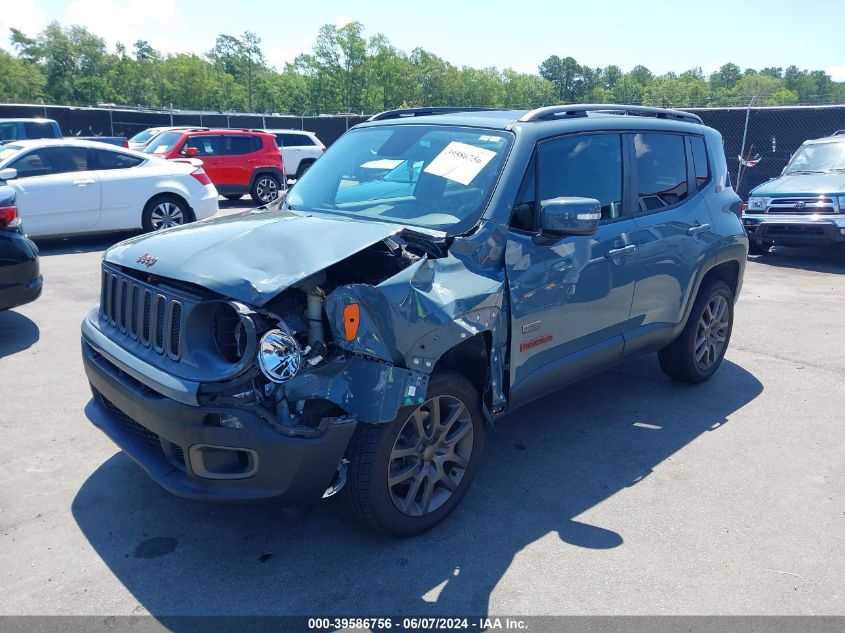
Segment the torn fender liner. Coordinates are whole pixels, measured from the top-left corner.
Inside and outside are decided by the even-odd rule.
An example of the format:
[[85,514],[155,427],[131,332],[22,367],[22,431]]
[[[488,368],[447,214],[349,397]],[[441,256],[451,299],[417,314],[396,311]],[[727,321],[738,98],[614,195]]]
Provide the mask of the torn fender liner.
[[[342,217],[310,216],[288,211],[249,212],[205,222],[194,223],[152,234],[139,236],[120,243],[106,252],[105,261],[140,270],[147,274],[169,278],[199,285],[226,296],[260,307],[284,290],[311,275],[370,246],[401,230],[402,226],[380,222],[364,222]],[[141,262],[155,259],[155,263],[149,266]]]
[[316,370],[297,376],[285,385],[285,397],[290,402],[300,400],[325,399],[339,406],[362,422],[388,422],[395,418],[400,406],[424,403],[429,377],[422,373],[401,368],[388,364],[355,357],[334,359]]

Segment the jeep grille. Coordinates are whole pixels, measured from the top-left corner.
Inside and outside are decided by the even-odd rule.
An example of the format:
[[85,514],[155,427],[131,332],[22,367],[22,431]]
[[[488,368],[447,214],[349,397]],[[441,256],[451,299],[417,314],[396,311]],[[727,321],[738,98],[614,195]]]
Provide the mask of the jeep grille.
[[101,313],[104,320],[115,329],[115,334],[123,335],[139,342],[158,353],[174,360],[180,360],[184,325],[182,301],[163,290],[143,283],[127,275],[104,267],[102,272]]

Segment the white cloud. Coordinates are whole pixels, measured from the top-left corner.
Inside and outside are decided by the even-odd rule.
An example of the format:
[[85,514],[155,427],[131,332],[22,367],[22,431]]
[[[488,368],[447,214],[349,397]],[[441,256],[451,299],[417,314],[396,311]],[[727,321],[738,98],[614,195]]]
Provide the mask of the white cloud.
[[349,17],[344,15],[340,15],[335,18],[335,25],[337,28],[341,28],[346,25],[354,21]]
[[831,76],[834,81],[845,81],[845,65],[834,65],[826,68],[825,71],[827,74]]
[[76,24],[85,26],[89,30],[103,38],[111,45],[121,41],[130,51],[134,42],[140,37],[147,40],[153,47],[164,53],[181,51],[185,49],[183,38],[184,20],[177,10],[176,0],[72,0],[66,9],[62,21],[64,25]]
[[15,0],[14,10],[0,9],[0,45],[9,49],[9,28],[16,28],[33,37],[47,25],[48,20],[45,12],[40,8],[36,6],[35,0]]

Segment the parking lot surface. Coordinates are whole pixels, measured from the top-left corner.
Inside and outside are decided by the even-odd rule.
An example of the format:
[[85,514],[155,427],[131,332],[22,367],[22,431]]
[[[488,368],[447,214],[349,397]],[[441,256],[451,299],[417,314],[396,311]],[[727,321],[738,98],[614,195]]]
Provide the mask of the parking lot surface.
[[[674,384],[661,373],[655,357],[642,358],[563,390],[509,416],[489,436],[483,463],[471,490],[454,515],[428,534],[404,542],[375,534],[350,520],[336,499],[296,512],[268,506],[213,505],[177,499],[158,487],[85,418],[90,393],[80,362],[79,326],[84,313],[97,301],[101,252],[119,238],[112,236],[41,243],[45,292],[37,302],[0,315],[0,555],[3,578],[0,614],[396,614],[845,614],[845,450],[845,253],[782,249],[749,262],[727,361],[709,383],[693,387]],[[225,214],[248,205],[246,197],[241,205],[222,204]]]

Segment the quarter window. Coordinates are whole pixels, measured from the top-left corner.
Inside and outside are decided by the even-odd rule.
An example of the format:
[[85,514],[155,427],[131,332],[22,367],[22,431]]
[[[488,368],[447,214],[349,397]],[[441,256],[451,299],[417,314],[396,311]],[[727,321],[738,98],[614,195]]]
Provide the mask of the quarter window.
[[638,133],[633,136],[637,168],[638,206],[640,212],[647,212],[674,205],[686,199],[689,194],[687,178],[686,155],[683,136],[679,135],[654,133]]
[[696,188],[700,190],[709,179],[710,175],[706,149],[703,137],[691,136],[690,138],[695,174]]

